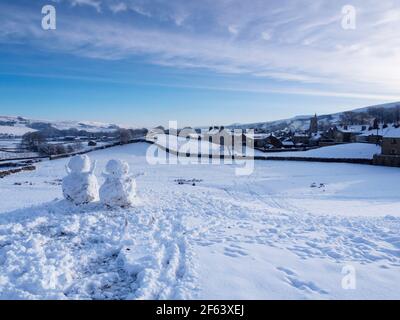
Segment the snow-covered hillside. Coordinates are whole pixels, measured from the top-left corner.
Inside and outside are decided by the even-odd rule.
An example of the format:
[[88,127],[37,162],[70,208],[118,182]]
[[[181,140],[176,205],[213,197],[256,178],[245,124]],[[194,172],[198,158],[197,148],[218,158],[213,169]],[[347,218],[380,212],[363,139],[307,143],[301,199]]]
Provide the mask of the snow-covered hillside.
[[[12,175],[0,180],[0,298],[38,299],[43,298],[66,299],[184,299],[188,298],[211,299],[400,299],[400,195],[398,187],[400,172],[397,168],[347,164],[265,161],[256,162],[254,174],[248,176],[236,177],[234,165],[148,165],[145,156],[148,144],[134,144],[93,152],[90,157],[99,162],[95,173],[103,183],[102,173],[108,160],[115,158],[128,161],[133,174],[143,171],[144,175],[137,179],[138,203],[131,209],[109,209],[97,203],[77,207],[62,201],[60,179],[65,176],[64,167],[68,159],[42,162],[36,171]],[[355,270],[356,288],[350,291],[342,286],[343,270]],[[197,183],[177,183],[196,179]]]
[[118,126],[111,124],[106,124],[98,122],[82,121],[60,121],[38,120],[31,119],[20,117],[4,116],[0,116],[0,134],[19,136],[21,136],[26,133],[36,131],[35,125],[41,124],[45,124],[50,125],[53,129],[64,130],[72,129],[83,130],[89,132],[111,132],[117,130]]
[[0,125],[0,136],[1,134],[5,135],[22,136],[27,133],[36,131],[37,130],[24,126],[17,125],[15,126],[4,126]]
[[115,131],[118,127],[117,125],[111,124],[107,124],[99,122],[87,121],[80,121],[82,122],[74,121],[51,121],[50,124],[55,128],[59,130],[65,130],[72,129],[83,130],[89,132],[110,132]]
[[[308,130],[310,125],[310,120],[314,115],[304,115],[302,116],[296,116],[292,118],[280,120],[255,123],[247,124],[233,124],[227,128],[238,128],[244,130],[249,128],[258,129],[262,129],[271,132],[278,130],[282,130],[303,131]],[[332,125],[338,125],[342,122],[341,117],[345,112],[340,112],[338,113],[322,115],[318,115],[318,119],[321,124]],[[348,110],[355,113],[366,112],[371,109],[377,109],[375,108],[385,109],[389,109],[397,107],[395,106],[400,106],[400,102],[393,102],[395,103],[390,103],[359,108],[354,110]]]
[[367,109],[377,108],[390,109],[400,105],[400,104],[399,100],[398,102],[389,103],[377,105],[360,108],[353,110],[353,112],[364,112],[369,110]]

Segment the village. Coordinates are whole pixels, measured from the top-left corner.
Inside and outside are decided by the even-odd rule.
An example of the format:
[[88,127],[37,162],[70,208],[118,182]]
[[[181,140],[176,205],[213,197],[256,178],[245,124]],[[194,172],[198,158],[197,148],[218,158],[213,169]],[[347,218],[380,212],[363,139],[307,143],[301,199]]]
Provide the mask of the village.
[[[388,0],[357,0],[350,3],[324,0],[222,0],[218,1],[152,0],[0,0],[0,283],[0,300],[128,300],[132,312],[154,318],[239,317],[249,319],[260,313],[272,313],[261,301],[400,300],[400,75],[397,71],[400,60],[400,1]],[[140,301],[156,301],[145,305]]]
[[227,146],[234,148],[238,146],[237,142],[239,141],[241,146],[247,146],[267,155],[280,153],[284,157],[287,153],[300,152],[333,146],[344,145],[348,145],[348,149],[351,149],[351,144],[367,144],[381,147],[381,151],[373,155],[373,160],[371,157],[371,164],[398,167],[400,167],[400,123],[398,118],[392,122],[381,122],[376,118],[372,119],[369,124],[328,124],[319,122],[319,117],[316,115],[309,119],[308,129],[302,130],[292,130],[287,128],[270,132],[268,130],[251,127],[245,131],[234,127],[216,126],[211,126],[207,129],[203,129],[187,127],[179,130],[175,130],[165,129],[161,126],[149,132],[148,137],[153,135],[155,140],[158,133],[163,133],[168,136],[178,135],[187,139],[199,141],[199,144],[204,142],[212,144]]
[[[362,112],[346,112],[336,116],[332,115],[316,116],[302,119],[301,125],[294,126],[289,122],[282,121],[269,127],[257,125],[238,126],[211,126],[207,128],[197,128],[187,127],[180,129],[165,128],[161,126],[151,129],[126,129],[113,125],[96,127],[92,125],[82,124],[76,128],[59,127],[47,123],[31,122],[21,117],[12,120],[8,118],[0,123],[2,129],[0,133],[0,160],[23,160],[46,157],[55,158],[90,152],[96,150],[122,144],[132,143],[145,140],[153,144],[162,134],[168,137],[178,135],[190,141],[205,145],[226,147],[230,149],[248,147],[255,150],[259,158],[278,155],[282,158],[318,149],[327,151],[327,147],[342,146],[349,150],[353,147],[367,146],[374,146],[380,150],[370,156],[370,164],[400,167],[400,109],[397,105],[390,108],[368,108]],[[333,159],[341,156],[332,155]]]

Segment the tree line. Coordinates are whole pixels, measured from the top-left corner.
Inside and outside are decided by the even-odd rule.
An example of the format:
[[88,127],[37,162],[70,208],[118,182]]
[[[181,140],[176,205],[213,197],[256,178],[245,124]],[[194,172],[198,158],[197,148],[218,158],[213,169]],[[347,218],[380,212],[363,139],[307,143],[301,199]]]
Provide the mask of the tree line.
[[94,141],[101,138],[107,138],[113,141],[125,144],[130,142],[135,139],[145,137],[147,133],[147,129],[123,129],[121,128],[117,130],[109,132],[102,132],[90,133],[85,131],[73,129],[65,130],[53,130],[48,127],[41,130],[24,134],[21,143],[20,148],[29,151],[39,153],[37,154],[47,156],[54,155],[67,154],[82,150],[84,146],[81,141],[72,141],[67,143],[55,142],[50,141],[50,139],[64,138],[68,136],[74,137],[83,136]]

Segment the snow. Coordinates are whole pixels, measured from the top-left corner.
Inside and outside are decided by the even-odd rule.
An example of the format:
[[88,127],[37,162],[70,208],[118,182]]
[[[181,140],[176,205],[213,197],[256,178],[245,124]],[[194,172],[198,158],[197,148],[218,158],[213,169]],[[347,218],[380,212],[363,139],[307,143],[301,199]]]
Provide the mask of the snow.
[[78,155],[71,158],[68,164],[68,169],[73,173],[86,173],[91,171],[92,165],[89,156],[85,155]]
[[400,138],[400,127],[398,128],[392,127],[388,127],[384,133],[383,132],[383,137],[390,138]]
[[353,112],[365,112],[371,109],[382,108],[386,109],[390,109],[395,108],[395,107],[400,105],[400,101],[396,102],[395,102],[383,104],[366,107],[360,108],[353,110]]
[[0,160],[15,159],[24,159],[32,157],[37,157],[39,156],[38,153],[32,152],[21,152],[23,153],[17,152],[19,153],[13,152],[4,152],[0,151]]
[[[187,145],[187,150],[194,154],[201,153],[206,155],[211,154],[220,154],[221,150],[221,146],[217,144],[211,143],[209,141],[201,140],[201,141],[193,139],[188,139],[180,137],[175,136],[163,135],[158,135],[157,137],[156,144],[174,151],[178,151],[182,150],[182,146]],[[222,150],[222,154],[224,153]]]
[[385,128],[384,129],[382,125],[379,126],[381,127],[377,130],[373,129],[374,130],[369,130],[361,135],[362,136],[369,136],[380,135],[384,137],[391,138],[395,138],[400,137],[400,127],[398,128],[392,125],[390,125]]
[[92,167],[90,159],[87,155],[78,155],[71,158],[66,168],[67,176],[63,178],[62,185],[63,194],[65,199],[77,205],[85,204],[99,200],[99,189],[97,179],[93,172],[95,168],[95,162]]
[[367,126],[359,125],[349,125],[347,126],[337,126],[337,128],[340,132],[347,133],[361,134],[364,131],[368,129],[364,129],[363,131],[363,127],[367,128]]
[[[239,128],[243,129],[252,128],[257,128],[264,129],[270,131],[275,131],[275,127],[280,127],[285,130],[303,131],[307,131],[310,127],[310,119],[314,116],[310,114],[311,115],[298,116],[291,118],[282,120],[278,120],[266,122],[250,123],[251,124],[238,123],[228,126],[228,128]],[[330,126],[335,125],[340,126],[342,123],[342,117],[345,111],[332,114],[319,115],[318,119],[320,123],[329,124]],[[356,113],[366,112],[366,111],[379,108],[387,109],[391,109],[397,106],[400,106],[400,102],[393,102],[395,103],[390,103],[371,106],[357,109],[349,110],[348,111]],[[352,127],[358,127],[358,130],[346,131],[349,132],[361,132],[361,125],[359,126],[349,126]]]
[[26,133],[37,131],[29,127],[32,123],[46,123],[50,124],[54,128],[61,130],[65,130],[72,129],[83,130],[94,133],[97,132],[112,132],[117,130],[119,128],[113,124],[108,124],[99,122],[89,121],[58,121],[46,120],[30,119],[13,116],[0,116],[0,122],[8,123],[7,122],[13,123],[13,125],[0,125],[0,134],[12,134],[16,136],[21,136]]
[[[41,162],[36,171],[10,175],[0,181],[0,299],[251,299],[400,299],[400,197],[398,186],[400,170],[395,168],[349,164],[270,161],[256,161],[254,174],[247,176],[236,176],[234,165],[149,165],[144,157],[149,144],[139,143],[93,152],[89,156],[98,163],[95,172],[101,185],[105,180],[101,175],[110,159],[119,159],[128,162],[132,172],[144,172],[136,180],[139,203],[130,208],[108,208],[99,202],[78,206],[62,199],[61,183],[68,159]],[[356,290],[347,290],[342,287],[344,266],[356,270]],[[195,186],[176,183],[177,179],[198,180]]]
[[127,207],[131,206],[135,203],[136,197],[136,183],[133,177],[129,175],[129,166],[127,162],[119,160],[110,160],[106,166],[106,173],[103,173],[103,175],[106,179],[104,183],[100,189],[100,201],[104,204],[110,207]]
[[36,131],[35,129],[29,128],[25,126],[4,126],[0,125],[0,134],[12,135],[17,136],[22,136],[27,133]]
[[84,130],[88,132],[94,133],[99,132],[111,132],[116,131],[116,129],[115,125],[107,124],[98,122],[82,121],[81,122],[75,121],[46,121],[44,122],[49,122],[52,126],[53,127],[59,130],[67,130],[73,128],[79,130]]
[[[246,147],[240,150],[235,149],[233,152],[231,147],[225,146],[219,145],[221,144],[212,143],[206,140],[188,139],[171,135],[158,135],[155,143],[160,146],[166,148],[170,149],[172,151],[178,151],[184,154],[189,153],[193,155],[201,154],[204,155],[212,155],[216,156],[223,155],[228,156],[237,155],[260,156],[265,155],[265,153]],[[241,146],[241,135],[239,139],[235,141],[240,141]]]
[[359,159],[372,159],[375,154],[381,154],[381,148],[379,145],[363,143],[352,143],[350,144],[346,144],[323,147],[306,151],[288,152],[283,152],[277,153],[271,152],[263,155],[270,156],[293,157],[320,158],[332,158],[336,159],[343,158],[350,159],[348,158]]
[[9,149],[14,149],[18,148],[22,141],[22,139],[20,138],[0,138],[0,148]]

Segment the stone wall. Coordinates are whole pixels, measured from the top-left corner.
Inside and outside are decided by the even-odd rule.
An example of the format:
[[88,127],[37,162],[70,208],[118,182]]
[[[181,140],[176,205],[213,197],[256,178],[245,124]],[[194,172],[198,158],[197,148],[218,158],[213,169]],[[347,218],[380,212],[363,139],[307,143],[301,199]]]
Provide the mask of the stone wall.
[[400,156],[384,155],[375,155],[373,160],[373,164],[376,165],[388,166],[395,167],[400,167]]

